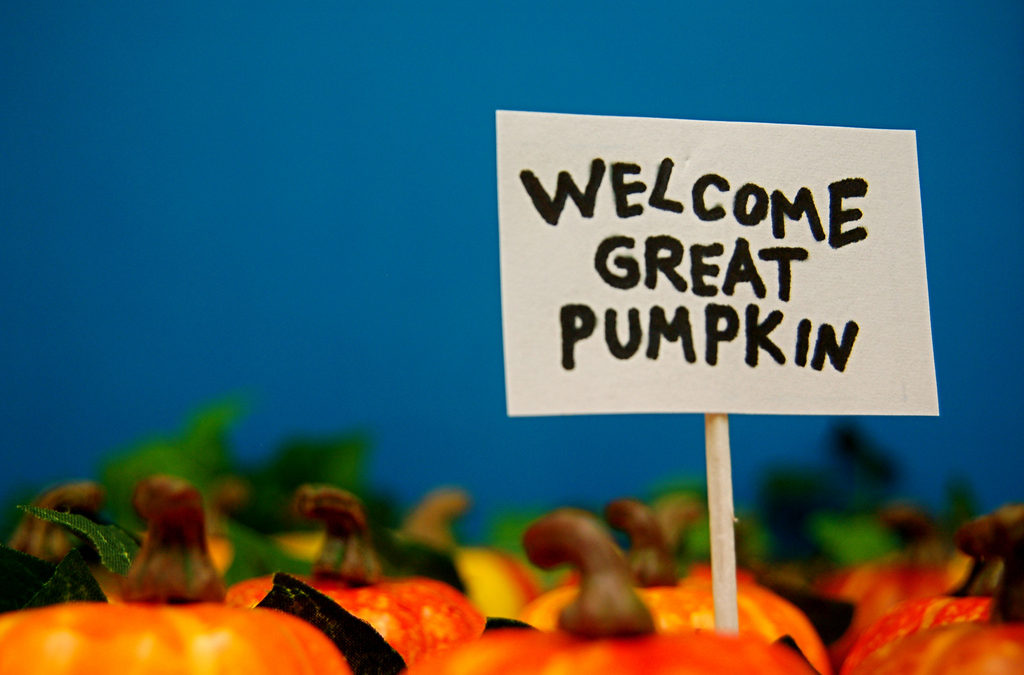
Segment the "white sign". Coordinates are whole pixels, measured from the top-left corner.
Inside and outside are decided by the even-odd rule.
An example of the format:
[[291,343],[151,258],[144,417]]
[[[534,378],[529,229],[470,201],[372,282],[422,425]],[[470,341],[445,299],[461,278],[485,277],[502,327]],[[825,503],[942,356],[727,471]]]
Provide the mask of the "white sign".
[[509,415],[650,412],[682,412],[936,415],[938,407],[929,318],[915,135],[912,131],[551,114],[499,111],[496,116],[502,301],[507,403]]

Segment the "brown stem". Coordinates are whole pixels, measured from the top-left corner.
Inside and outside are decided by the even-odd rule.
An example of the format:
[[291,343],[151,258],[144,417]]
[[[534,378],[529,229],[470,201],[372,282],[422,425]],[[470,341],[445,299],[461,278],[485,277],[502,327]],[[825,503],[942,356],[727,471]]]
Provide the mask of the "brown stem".
[[[64,527],[57,524],[42,520],[26,512],[9,541],[10,547],[48,561],[55,562],[62,560],[72,547],[72,541]],[[105,489],[93,481],[81,481],[59,485],[43,493],[33,501],[32,505],[42,508],[79,514],[91,518],[97,516],[105,498]]]
[[205,520],[201,494],[188,482],[172,476],[156,475],[142,480],[136,487],[133,497],[133,505],[140,517],[147,521],[147,530],[141,547],[125,580],[123,596],[125,601],[169,603],[221,602],[225,594],[224,584],[210,557],[207,546]]
[[450,550],[456,547],[456,540],[452,531],[453,522],[468,511],[472,501],[467,493],[461,489],[448,487],[438,489],[425,496],[406,518],[401,529],[402,533],[410,538],[440,550]]
[[541,568],[548,569],[564,563],[574,565],[580,573],[579,592],[575,599],[563,610],[559,618],[559,628],[582,637],[621,637],[654,633],[653,618],[632,586],[630,572],[625,559],[607,530],[596,517],[582,510],[565,508],[555,511],[534,522],[524,533],[523,544],[528,558]]
[[355,495],[330,485],[316,484],[307,484],[299,487],[295,495],[295,505],[299,514],[306,518],[323,521],[326,532],[323,548],[313,566],[313,577],[338,579],[352,586],[371,585],[381,578],[381,564],[371,543],[366,516],[361,501]]
[[686,552],[681,550],[684,538],[688,530],[698,523],[705,515],[705,501],[689,493],[674,493],[660,498],[654,503],[653,508],[655,515],[665,535],[668,548],[671,552],[678,554]]
[[669,550],[665,534],[652,509],[636,499],[619,499],[609,503],[605,509],[605,518],[611,526],[626,533],[630,539],[630,548],[627,554],[628,564],[635,584],[642,587],[663,586],[674,586],[678,580],[675,568],[675,562]]
[[1002,507],[991,513],[968,522],[959,529],[955,536],[955,543],[964,552],[978,559],[988,561],[999,558],[1003,563],[1003,573],[994,594],[991,618],[994,623],[1024,622],[1024,504],[1011,504]]
[[992,597],[1003,575],[1003,561],[999,559],[983,560],[975,557],[971,562],[968,572],[961,584],[949,595],[956,597]]

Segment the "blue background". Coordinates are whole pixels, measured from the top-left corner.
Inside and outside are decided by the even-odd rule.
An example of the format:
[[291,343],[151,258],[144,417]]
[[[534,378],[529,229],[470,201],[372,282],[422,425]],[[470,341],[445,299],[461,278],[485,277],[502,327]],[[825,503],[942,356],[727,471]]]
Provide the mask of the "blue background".
[[[697,415],[508,419],[505,414],[499,290],[494,111],[500,109],[916,129],[941,417],[854,420],[903,467],[901,493],[926,503],[938,503],[951,476],[969,479],[987,507],[1021,497],[1022,311],[1024,227],[1024,3],[1010,2],[713,3],[507,2],[448,3],[2,2],[0,37],[0,491],[95,472],[100,456],[155,432],[178,429],[186,415],[209,401],[240,392],[253,403],[232,440],[241,456],[256,462],[290,434],[365,429],[373,436],[372,480],[407,502],[439,483],[460,483],[471,490],[484,517],[500,507],[605,499],[643,492],[665,477],[703,473],[703,419]],[[770,464],[820,464],[835,418],[734,416],[731,426],[736,499],[752,500],[760,472]]]

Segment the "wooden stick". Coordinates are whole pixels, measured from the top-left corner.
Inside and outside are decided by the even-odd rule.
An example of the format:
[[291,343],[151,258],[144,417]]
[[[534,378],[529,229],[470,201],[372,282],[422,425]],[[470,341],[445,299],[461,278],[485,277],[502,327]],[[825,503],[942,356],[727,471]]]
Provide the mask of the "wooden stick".
[[705,419],[707,483],[710,526],[711,560],[716,632],[726,634],[739,633],[738,616],[734,525],[735,521],[732,488],[728,416],[720,413],[707,413]]

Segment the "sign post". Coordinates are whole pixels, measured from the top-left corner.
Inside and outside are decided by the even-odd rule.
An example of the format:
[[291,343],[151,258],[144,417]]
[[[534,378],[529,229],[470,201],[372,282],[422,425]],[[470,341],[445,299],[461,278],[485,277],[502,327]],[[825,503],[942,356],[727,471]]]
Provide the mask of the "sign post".
[[736,631],[734,522],[727,414],[843,414],[938,415],[930,328],[915,133],[909,131],[497,111],[496,115],[502,304],[507,408],[510,415],[641,413],[704,413],[717,629]]
[[706,466],[711,552],[712,586],[713,593],[716,631],[722,633],[739,633],[738,616],[734,516],[728,424],[728,416],[720,413],[707,413],[705,419]]

